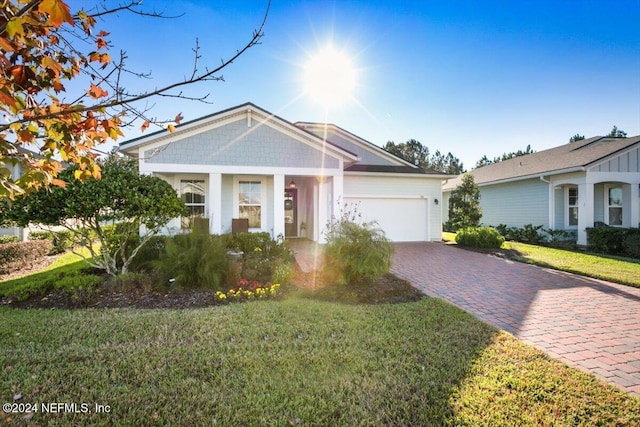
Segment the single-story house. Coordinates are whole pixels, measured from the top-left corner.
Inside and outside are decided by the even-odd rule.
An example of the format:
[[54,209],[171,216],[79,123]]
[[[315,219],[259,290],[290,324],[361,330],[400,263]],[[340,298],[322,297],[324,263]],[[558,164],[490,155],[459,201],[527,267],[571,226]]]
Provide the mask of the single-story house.
[[172,184],[186,204],[191,215],[171,220],[166,233],[176,233],[188,228],[195,217],[208,218],[210,233],[215,234],[231,232],[237,226],[291,238],[302,237],[320,242],[324,241],[323,231],[329,219],[339,216],[345,204],[354,203],[363,220],[376,220],[392,241],[436,241],[441,239],[442,219],[439,203],[442,198],[442,180],[451,177],[434,171],[426,171],[333,124],[301,122],[292,123],[251,103],[247,103],[176,126],[173,132],[161,131],[123,142],[119,150],[138,159],[140,173],[157,176]]
[[[624,138],[606,137],[593,137],[535,153],[503,161],[476,169],[471,172],[480,189],[482,213],[482,224],[489,225],[505,224],[512,227],[521,227],[526,224],[539,225],[556,230],[575,230],[577,234],[577,244],[587,245],[586,229],[598,223],[621,227],[640,227],[640,136]],[[448,197],[461,181],[459,177],[448,181],[443,185],[443,217],[446,222],[448,216]]]

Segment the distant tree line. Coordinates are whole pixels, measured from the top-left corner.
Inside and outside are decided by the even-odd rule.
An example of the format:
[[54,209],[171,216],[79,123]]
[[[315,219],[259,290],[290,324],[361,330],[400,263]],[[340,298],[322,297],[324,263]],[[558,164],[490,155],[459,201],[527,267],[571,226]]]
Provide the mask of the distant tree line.
[[[428,148],[415,139],[411,139],[405,142],[397,144],[392,141],[388,141],[383,147],[384,150],[401,158],[408,162],[417,166],[425,170],[431,170],[447,174],[458,175],[466,172],[463,163],[449,151],[446,155],[437,150],[432,154]],[[486,155],[476,162],[474,169],[496,163],[513,158],[535,153],[530,144],[525,149],[511,152],[505,152],[501,156],[490,158]],[[626,137],[627,133],[614,125],[607,137]],[[577,133],[569,139],[569,143],[586,139],[584,135]]]
[[[609,134],[606,135],[606,137],[619,137],[623,138],[627,137],[627,133],[624,131],[620,129],[619,130],[615,124]],[[585,136],[578,133],[574,134],[569,140],[569,143],[571,143],[585,139]]]
[[466,171],[465,170],[462,162],[450,152],[445,155],[438,150],[431,155],[428,147],[424,146],[418,141],[413,138],[404,143],[397,144],[392,141],[388,141],[383,147],[383,149],[425,170],[432,170],[446,174],[458,175]]

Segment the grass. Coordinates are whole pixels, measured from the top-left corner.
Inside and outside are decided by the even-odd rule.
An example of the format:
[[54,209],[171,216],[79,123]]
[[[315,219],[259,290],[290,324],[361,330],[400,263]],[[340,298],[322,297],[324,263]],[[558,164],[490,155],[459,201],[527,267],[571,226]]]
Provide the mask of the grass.
[[[0,309],[4,327],[0,329],[0,401],[11,402],[15,394],[22,394],[21,402],[67,402],[109,405],[110,413],[35,413],[30,422],[51,425],[311,425],[467,425],[471,426],[532,425],[637,425],[640,421],[640,401],[585,373],[569,367],[495,329],[447,303],[431,298],[404,304],[346,304],[316,300],[313,293],[298,292],[283,301],[257,302],[191,310],[142,310],[130,309],[65,311]],[[3,414],[2,418],[20,419],[20,415]]]
[[[26,275],[21,277],[0,282],[0,297],[13,295],[18,297],[18,299],[25,299],[33,295],[41,294],[52,288],[56,281],[60,280],[63,276],[70,276],[80,274],[90,268],[79,255],[68,252],[59,257],[51,264],[39,272]],[[89,254],[88,249],[83,249],[85,257]]]
[[[513,259],[518,261],[595,278],[636,287],[640,287],[640,260],[629,258],[583,252],[574,250],[559,249],[510,241],[503,243],[502,249],[514,251],[516,255]],[[443,232],[443,240],[449,242],[455,242],[455,233]]]
[[503,247],[518,251],[517,260],[541,266],[574,273],[595,278],[633,286],[640,287],[640,261],[628,258],[551,248],[515,242],[504,242]]

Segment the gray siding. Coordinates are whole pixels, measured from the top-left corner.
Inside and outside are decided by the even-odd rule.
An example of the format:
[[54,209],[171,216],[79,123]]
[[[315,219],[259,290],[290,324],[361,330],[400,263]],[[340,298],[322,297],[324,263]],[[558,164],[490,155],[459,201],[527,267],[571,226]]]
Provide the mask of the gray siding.
[[528,224],[549,226],[548,221],[549,214],[548,201],[548,184],[536,179],[519,181],[480,187],[481,195],[481,206],[483,210],[482,224],[495,226],[501,224],[520,227]]
[[640,147],[635,149],[595,166],[589,169],[590,171],[605,172],[640,172]]
[[148,150],[143,153],[148,163],[248,166],[296,167],[311,168],[339,168],[339,163],[338,159],[324,154],[319,150],[297,140],[267,125],[254,123],[253,127],[247,127],[246,120],[239,120],[211,130],[171,142],[157,150]]

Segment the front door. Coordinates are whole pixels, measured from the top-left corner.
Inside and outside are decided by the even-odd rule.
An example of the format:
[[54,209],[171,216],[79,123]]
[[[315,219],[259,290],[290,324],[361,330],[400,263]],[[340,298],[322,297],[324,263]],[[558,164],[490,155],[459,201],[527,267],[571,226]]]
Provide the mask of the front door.
[[285,237],[298,237],[297,228],[297,189],[285,189],[284,200],[285,233]]

